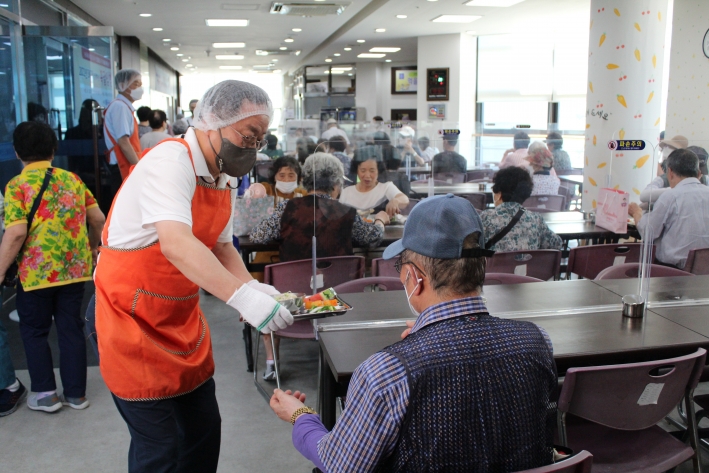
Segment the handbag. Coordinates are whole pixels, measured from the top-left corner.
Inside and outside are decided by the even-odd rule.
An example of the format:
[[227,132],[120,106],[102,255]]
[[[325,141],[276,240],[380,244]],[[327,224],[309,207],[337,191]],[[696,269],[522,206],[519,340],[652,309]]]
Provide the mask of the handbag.
[[621,234],[627,233],[628,206],[629,194],[623,191],[610,188],[603,188],[599,190],[598,201],[596,208],[596,225],[616,233]]
[[[27,233],[29,237],[30,230],[33,219],[40,204],[44,193],[49,184],[53,171],[51,167],[47,169],[42,185],[38,194],[34,201],[27,220]],[[17,282],[17,276],[19,268],[17,261],[15,259],[6,271],[4,280],[2,281],[2,285],[6,287],[15,287]]]

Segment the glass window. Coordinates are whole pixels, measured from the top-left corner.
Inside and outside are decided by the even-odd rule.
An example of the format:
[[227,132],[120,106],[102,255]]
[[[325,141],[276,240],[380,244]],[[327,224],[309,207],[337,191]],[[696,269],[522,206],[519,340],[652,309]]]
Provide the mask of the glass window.
[[16,126],[18,115],[17,101],[13,73],[13,43],[10,23],[0,18],[0,100],[5,106],[0,108],[0,192],[4,192],[7,182],[21,170],[20,162],[16,158],[12,145],[12,134]]
[[506,130],[513,129],[520,125],[533,130],[546,130],[548,121],[548,102],[544,101],[509,101],[505,102],[485,102],[483,110],[483,125],[484,129],[502,129]]
[[558,127],[560,130],[577,131],[581,131],[585,130],[586,116],[586,100],[585,96],[580,98],[574,98],[562,99],[558,101],[559,107]]

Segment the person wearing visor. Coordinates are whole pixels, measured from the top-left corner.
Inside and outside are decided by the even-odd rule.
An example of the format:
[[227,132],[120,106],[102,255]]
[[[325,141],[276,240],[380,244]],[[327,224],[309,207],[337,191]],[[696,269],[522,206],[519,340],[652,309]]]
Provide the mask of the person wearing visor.
[[[535,324],[490,316],[480,295],[485,275],[485,257],[495,253],[487,249],[481,220],[473,206],[465,199],[450,194],[426,198],[415,206],[406,221],[402,238],[384,251],[384,259],[398,258],[394,266],[400,273],[409,307],[417,320],[408,322],[400,341],[371,356],[354,371],[348,389],[346,406],[332,431],[328,432],[315,412],[303,405],[305,396],[300,392],[275,390],[270,405],[280,419],[294,423],[292,436],[295,448],[324,472],[421,471],[481,471],[481,465],[494,465],[494,471],[520,471],[551,464],[553,460],[553,432],[556,408],[549,398],[558,383],[551,343],[546,332]],[[513,398],[514,408],[500,407]]]
[[[650,182],[640,194],[640,207],[644,210],[651,210],[652,204],[656,202],[663,193],[671,188],[667,173],[667,164],[669,156],[672,152],[678,149],[688,149],[696,154],[700,160],[701,165],[702,154],[706,164],[706,151],[702,148],[694,146],[690,147],[688,139],[681,135],[677,135],[669,139],[662,139],[658,146],[661,151],[661,160],[658,164],[657,171],[657,177]],[[704,180],[699,182],[706,184],[706,176]]]
[[134,115],[135,111],[133,103],[141,99],[144,92],[140,72],[133,69],[121,69],[114,78],[115,86],[119,93],[116,98],[109,104],[104,112],[104,137],[107,149],[107,159],[112,175],[112,184],[113,192],[117,191],[120,184],[116,170],[116,166],[120,174],[120,180],[124,180],[128,174],[130,166],[137,164],[141,153],[139,126]]
[[[199,305],[200,286],[238,311],[247,322],[266,334],[294,323],[291,314],[271,297],[280,293],[272,287],[252,280],[232,242],[232,221],[237,177],[250,172],[272,116],[272,104],[266,92],[255,85],[230,79],[217,84],[207,91],[195,110],[194,125],[183,137],[165,140],[150,150],[131,171],[114,201],[102,235],[102,246],[94,278],[96,287],[95,324],[102,375],[130,432],[129,472],[216,472],[219,454],[221,420],[215,395],[214,368],[210,331]],[[86,313],[89,319],[93,312],[91,305]]]

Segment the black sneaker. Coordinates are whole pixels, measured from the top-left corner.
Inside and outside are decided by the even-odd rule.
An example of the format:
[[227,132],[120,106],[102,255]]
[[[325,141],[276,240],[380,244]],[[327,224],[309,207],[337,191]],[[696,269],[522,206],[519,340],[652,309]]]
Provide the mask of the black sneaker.
[[27,390],[21,382],[18,391],[12,392],[7,389],[0,390],[0,417],[9,415],[16,411],[20,404],[27,395]]

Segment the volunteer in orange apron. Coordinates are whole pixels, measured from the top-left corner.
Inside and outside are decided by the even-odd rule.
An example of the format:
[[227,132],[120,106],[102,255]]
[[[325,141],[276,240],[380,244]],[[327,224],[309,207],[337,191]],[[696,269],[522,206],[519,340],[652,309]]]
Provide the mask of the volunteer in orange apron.
[[135,110],[132,104],[142,98],[144,92],[140,72],[132,69],[121,69],[114,78],[115,86],[119,93],[117,97],[109,104],[104,112],[104,137],[107,149],[107,159],[113,173],[117,165],[119,169],[121,180],[125,180],[128,174],[130,166],[137,164],[141,151],[138,128],[138,124],[134,115]]
[[233,80],[219,83],[207,91],[195,111],[194,126],[182,138],[166,140],[150,150],[131,171],[113,203],[103,233],[101,250],[94,278],[96,286],[96,328],[102,375],[130,432],[129,472],[216,472],[219,453],[221,421],[215,395],[214,366],[209,328],[199,305],[199,286],[238,310],[245,320],[266,334],[293,323],[292,315],[271,297],[278,291],[251,278],[232,242],[232,217],[237,180],[231,176],[241,176],[250,172],[270,122],[272,107],[267,94],[255,85]]

